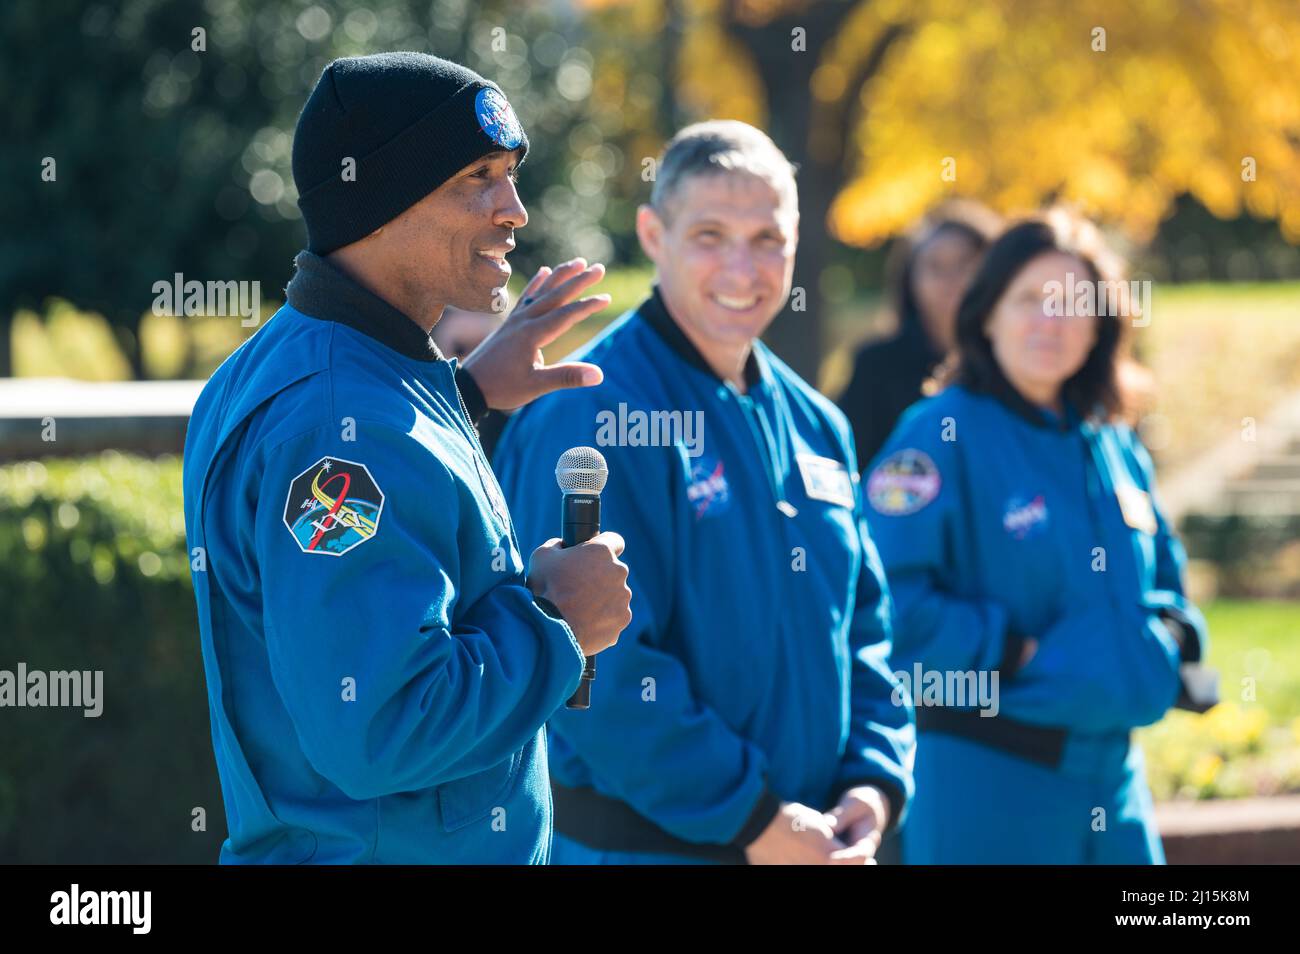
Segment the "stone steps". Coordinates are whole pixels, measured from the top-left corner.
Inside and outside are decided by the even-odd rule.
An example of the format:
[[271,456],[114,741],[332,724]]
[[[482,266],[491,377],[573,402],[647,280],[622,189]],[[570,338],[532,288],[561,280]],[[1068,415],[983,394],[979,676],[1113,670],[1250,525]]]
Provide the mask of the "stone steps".
[[1176,524],[1189,514],[1211,516],[1300,514],[1300,390],[1285,397],[1260,419],[1249,442],[1236,432],[1225,433],[1221,441],[1196,458],[1171,471],[1159,474],[1160,494],[1166,512]]
[[1270,457],[1263,460],[1255,468],[1254,477],[1266,480],[1290,480],[1300,483],[1300,453],[1293,452],[1287,454]]
[[1259,475],[1258,471],[1253,476],[1231,482],[1225,490],[1222,505],[1226,512],[1254,516],[1278,515],[1285,516],[1300,514],[1300,478],[1270,478]]

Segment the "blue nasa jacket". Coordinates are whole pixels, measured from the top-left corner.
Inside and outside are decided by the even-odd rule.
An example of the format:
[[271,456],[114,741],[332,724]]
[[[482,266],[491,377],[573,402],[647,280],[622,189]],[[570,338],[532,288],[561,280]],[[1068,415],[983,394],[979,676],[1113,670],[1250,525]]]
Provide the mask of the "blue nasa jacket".
[[552,818],[543,723],[579,684],[583,655],[568,626],[531,596],[504,499],[481,452],[457,387],[456,362],[443,360],[420,327],[314,255],[303,252],[284,307],[218,368],[199,398],[188,430],[184,459],[184,499],[214,744],[229,825],[222,863],[545,863],[549,854]]
[[843,415],[756,341],[749,364],[746,395],[717,377],[670,316],[657,290],[638,309],[622,317],[577,355],[603,367],[602,386],[548,395],[513,416],[493,459],[525,547],[557,534],[561,506],[553,471],[560,453],[575,445],[596,446],[607,459],[610,474],[602,498],[602,527],[621,533],[627,542],[633,619],[615,646],[599,655],[590,711],[557,711],[549,723],[557,832],[608,850],[644,850],[736,861],[787,799],[825,810],[852,784],[874,783],[890,794],[896,825],[911,794],[912,710],[886,665],[890,646],[889,602],[875,549],[866,529],[851,435]]
[[[871,522],[897,609],[893,665],[901,671],[972,672],[1000,669],[1000,715],[1015,721],[1079,732],[1118,732],[1157,721],[1180,697],[1180,662],[1200,659],[1208,644],[1204,618],[1185,596],[1181,577],[1186,555],[1156,502],[1151,458],[1129,426],[1085,421],[1070,409],[1060,418],[1013,396],[996,397],[954,386],[911,407],[872,464],[865,482]],[[1038,651],[1021,670],[1014,668],[1025,638],[1038,639]],[[926,728],[929,716],[918,698],[918,726]]]

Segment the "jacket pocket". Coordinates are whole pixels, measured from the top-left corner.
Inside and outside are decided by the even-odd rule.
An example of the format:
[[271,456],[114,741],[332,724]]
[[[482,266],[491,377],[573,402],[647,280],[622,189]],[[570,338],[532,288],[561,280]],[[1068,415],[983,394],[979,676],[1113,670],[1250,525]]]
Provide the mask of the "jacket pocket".
[[502,807],[514,786],[519,770],[523,754],[521,749],[498,765],[471,776],[444,783],[438,787],[437,797],[443,826],[446,831],[454,831],[487,818],[497,807]]
[[275,865],[303,865],[312,861],[318,850],[318,837],[314,832],[308,829],[296,827],[288,827],[280,834],[272,847],[257,857],[257,863]]
[[1040,636],[1038,650],[1007,687],[1003,698],[1009,715],[1044,724],[1059,725],[1079,731],[1106,731],[1143,726],[1159,719],[1176,699],[1177,675],[1151,627],[1154,615],[1144,622],[1140,616],[1116,616],[1110,612],[1086,611],[1065,616]]

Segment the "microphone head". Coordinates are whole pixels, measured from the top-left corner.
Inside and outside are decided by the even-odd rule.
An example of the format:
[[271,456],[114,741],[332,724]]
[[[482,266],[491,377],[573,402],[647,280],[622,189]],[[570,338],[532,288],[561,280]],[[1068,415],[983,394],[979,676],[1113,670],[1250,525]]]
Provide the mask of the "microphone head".
[[608,477],[608,468],[605,460],[597,449],[587,446],[578,446],[570,449],[562,454],[557,464],[555,473],[558,485],[564,494],[577,493],[598,494],[602,492]]

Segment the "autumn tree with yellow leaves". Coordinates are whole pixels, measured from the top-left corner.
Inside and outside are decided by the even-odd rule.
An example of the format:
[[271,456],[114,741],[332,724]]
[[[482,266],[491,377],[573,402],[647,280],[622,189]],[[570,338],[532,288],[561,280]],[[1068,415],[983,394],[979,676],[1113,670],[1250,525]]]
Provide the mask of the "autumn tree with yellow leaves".
[[[1189,194],[1220,218],[1250,213],[1277,221],[1287,242],[1300,243],[1300,20],[1292,0],[1108,0],[1068,5],[1031,0],[857,0],[595,0],[587,5],[593,21],[638,43],[657,36],[662,107],[674,126],[703,117],[739,118],[766,129],[800,168],[801,241],[794,284],[805,291],[806,312],[782,314],[768,337],[799,372],[813,376],[822,350],[818,281],[832,241],[862,247],[878,245],[947,195],[970,195],[1012,215],[1055,201],[1067,202],[1140,243],[1150,238],[1178,195]],[[658,151],[652,124],[642,124],[629,154]],[[617,43],[606,48],[604,66],[618,53]]]

